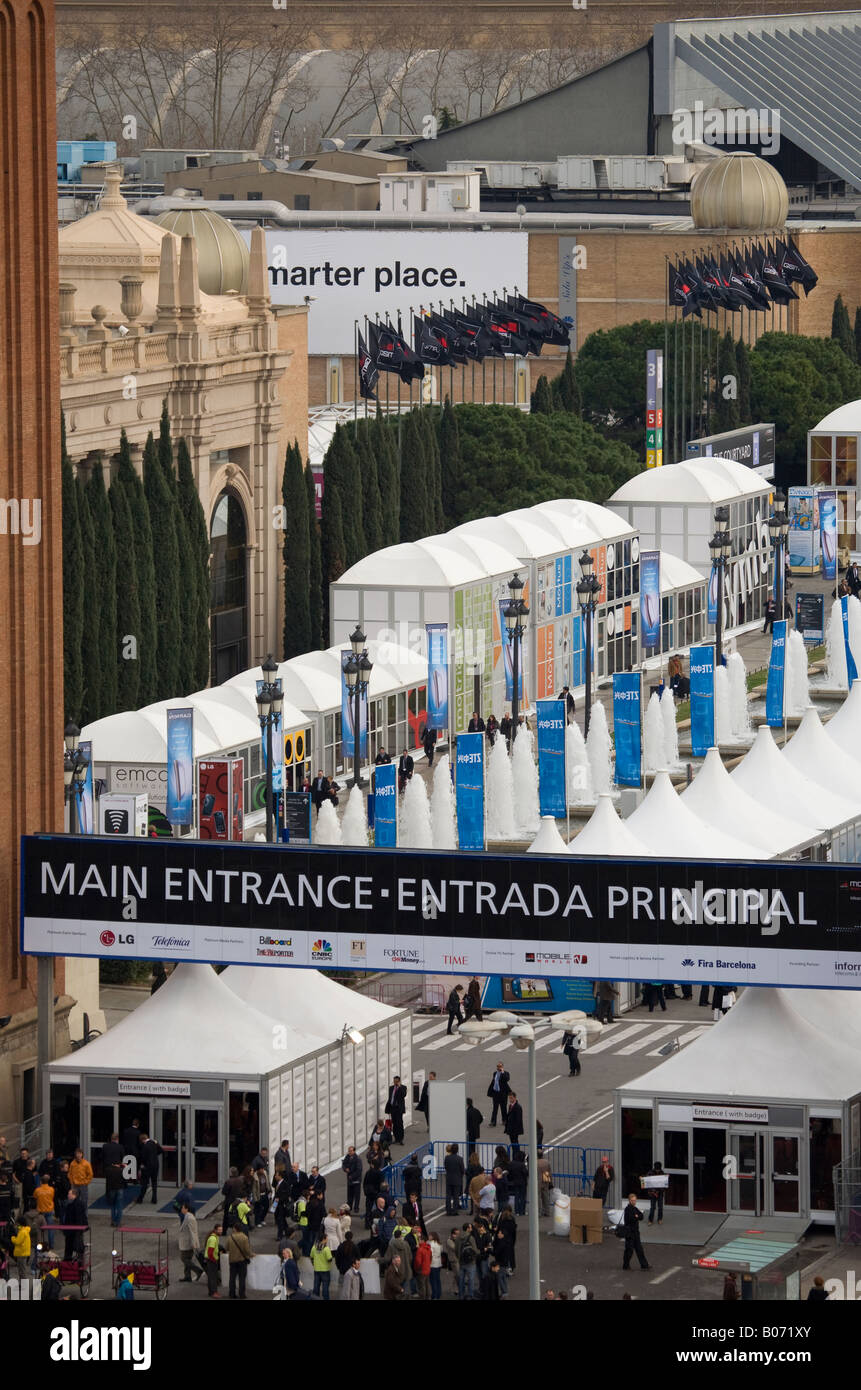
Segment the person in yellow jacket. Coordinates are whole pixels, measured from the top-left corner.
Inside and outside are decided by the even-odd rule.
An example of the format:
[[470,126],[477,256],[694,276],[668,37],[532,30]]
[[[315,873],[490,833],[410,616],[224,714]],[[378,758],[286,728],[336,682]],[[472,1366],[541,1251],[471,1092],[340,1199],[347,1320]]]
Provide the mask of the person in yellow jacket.
[[69,1176],[71,1185],[78,1190],[78,1194],[86,1213],[88,1205],[88,1190],[94,1176],[93,1170],[89,1161],[85,1158],[82,1150],[78,1147],[75,1151],[74,1157],[69,1164]]
[[295,1215],[297,1223],[300,1228],[303,1255],[309,1256],[311,1248],[311,1233],[308,1220],[307,1209],[310,1189],[306,1189],[298,1199],[295,1206]]
[[29,1276],[31,1256],[31,1234],[29,1225],[21,1224],[17,1232],[12,1238],[12,1253],[17,1262],[19,1278],[23,1279]]
[[325,1233],[321,1232],[311,1251],[311,1260],[314,1271],[313,1295],[321,1295],[323,1300],[329,1301],[329,1292],[331,1277],[331,1270],[334,1258]]

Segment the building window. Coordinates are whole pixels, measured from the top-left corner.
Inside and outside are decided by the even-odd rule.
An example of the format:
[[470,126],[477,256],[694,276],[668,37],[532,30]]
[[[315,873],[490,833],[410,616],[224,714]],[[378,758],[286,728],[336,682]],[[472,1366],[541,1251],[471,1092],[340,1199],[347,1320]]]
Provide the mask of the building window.
[[224,491],[217,501],[211,524],[211,627],[213,684],[220,684],[248,668],[247,542],[247,530],[242,506],[232,493]]
[[835,441],[836,465],[836,482],[838,486],[848,486],[855,487],[857,483],[857,437],[849,437],[837,436]]
[[297,211],[306,211],[310,210],[310,194],[294,194],[293,201],[293,208]]
[[639,1177],[647,1172],[652,1165],[654,1155],[653,1142],[653,1113],[651,1108],[645,1109],[623,1106],[621,1112],[621,1158],[617,1168],[617,1183],[621,1180],[621,1190],[617,1189],[616,1197],[625,1200],[628,1193],[639,1190]]
[[218,193],[219,200],[224,201],[234,201],[234,195],[227,193]]
[[252,201],[262,201],[262,192],[258,191],[249,191],[247,194],[247,200]]
[[833,1178],[833,1169],[841,1161],[841,1120],[837,1118],[811,1118],[809,1122],[810,1138],[810,1201],[811,1217],[815,1211],[831,1211],[835,1209]]
[[814,486],[832,486],[832,436],[812,436],[810,443],[810,483]]

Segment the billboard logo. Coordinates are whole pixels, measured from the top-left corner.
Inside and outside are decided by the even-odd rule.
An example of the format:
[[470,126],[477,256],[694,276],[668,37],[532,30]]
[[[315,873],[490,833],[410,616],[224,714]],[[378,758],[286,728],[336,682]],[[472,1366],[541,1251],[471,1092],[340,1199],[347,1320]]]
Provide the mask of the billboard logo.
[[259,936],[259,943],[262,946],[287,947],[292,947],[292,938],[274,938],[270,936]]
[[332,956],[332,945],[326,940],[321,938],[313,943],[311,952],[313,960],[330,960]]
[[111,808],[105,811],[105,828],[107,833],[119,835],[127,835],[129,830],[129,821],[128,810],[121,808]]
[[102,945],[108,947],[112,946],[115,942],[116,938],[113,932],[109,930],[104,930],[100,935],[99,940]]

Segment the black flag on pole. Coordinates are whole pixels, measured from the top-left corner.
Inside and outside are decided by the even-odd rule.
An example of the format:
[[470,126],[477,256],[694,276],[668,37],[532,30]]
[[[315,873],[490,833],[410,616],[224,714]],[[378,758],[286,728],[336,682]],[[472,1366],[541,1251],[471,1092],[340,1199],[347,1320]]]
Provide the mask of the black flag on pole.
[[799,283],[802,287],[806,297],[818,282],[818,276],[800,252],[790,236],[786,246],[781,239],[777,243],[778,266],[784,279],[788,284]]
[[395,373],[405,384],[424,378],[424,367],[417,355],[408,345],[402,335],[388,324],[374,326],[377,339],[376,363],[377,369]]
[[[366,399],[378,400],[374,392],[379,376],[379,372],[375,361],[365,342],[363,336],[360,331],[358,335],[359,357],[359,388],[361,396]],[[369,338],[373,347],[375,338],[375,331],[373,325],[369,325]]]
[[447,335],[429,320],[418,315],[414,315],[414,329],[413,338],[415,351],[422,363],[444,366],[454,363]]
[[507,296],[506,302],[515,313],[536,324],[548,346],[559,346],[568,347],[570,343],[570,327],[565,321],[538,302],[531,301],[519,294]]

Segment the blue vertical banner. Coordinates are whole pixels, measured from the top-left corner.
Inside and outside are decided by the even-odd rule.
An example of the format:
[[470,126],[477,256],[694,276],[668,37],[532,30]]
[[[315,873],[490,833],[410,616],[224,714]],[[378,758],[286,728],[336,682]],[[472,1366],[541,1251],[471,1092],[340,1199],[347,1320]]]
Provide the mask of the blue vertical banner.
[[374,769],[374,794],[373,798],[374,834],[375,848],[397,848],[397,804],[396,763],[380,765]]
[[570,615],[572,611],[572,555],[567,553],[564,557],[564,580],[563,611],[565,616]]
[[572,617],[572,663],[571,684],[575,689],[585,683],[585,649],[584,626],[582,615],[578,613]]
[[79,741],[78,747],[80,752],[87,757],[87,769],[80,795],[76,801],[77,834],[93,834],[95,829],[93,758],[92,745],[91,741]]
[[617,673],[613,675],[613,710],[615,753],[615,781],[618,786],[641,787],[642,743],[641,723],[642,715],[642,691],[641,674],[637,673]]
[[785,716],[785,683],[787,624],[786,620],[775,621],[773,627],[771,652],[769,661],[766,692],[766,723],[770,728],[783,727]]
[[193,707],[167,709],[167,788],[166,817],[173,824],[186,826],[193,824],[193,793],[194,781],[193,758]]
[[842,621],[848,680],[848,687],[850,691],[854,680],[858,678],[857,668],[851,648],[849,629],[849,615],[848,611],[849,595],[843,595],[841,600]]
[[710,646],[690,647],[690,691],[692,752],[695,757],[703,757],[715,743],[714,671],[714,647]]
[[538,759],[540,815],[563,819],[567,814],[565,768],[565,735],[567,712],[565,700],[536,700],[538,735]]
[[647,652],[658,652],[661,648],[661,615],[660,550],[640,552],[640,588],[641,634],[642,648]]
[[825,579],[836,579],[837,553],[837,495],[835,491],[821,491],[818,493],[822,574]]
[[709,625],[716,625],[717,621],[717,607],[718,573],[717,566],[713,564],[711,569],[708,586],[707,597],[707,621]]
[[[273,753],[272,786],[274,792],[279,792],[283,790],[283,768],[284,742],[282,728],[282,718],[279,714],[272,728],[271,737]],[[263,770],[265,775],[267,763],[267,741],[266,730],[261,730],[261,759]],[[258,696],[261,692],[264,682],[261,680],[256,682],[256,692]]]
[[484,819],[484,735],[480,733],[458,735],[455,760],[456,780],[456,805],[459,849],[464,850],[485,850]]
[[[341,651],[342,681],[342,710],[341,729],[342,753],[344,758],[355,757],[354,727],[355,697],[350,691],[343,671],[352,656],[352,650]],[[360,728],[359,757],[365,757],[367,753],[367,697],[360,699]]]
[[446,624],[428,624],[426,628],[428,663],[427,714],[426,724],[428,728],[436,730],[448,730],[449,720],[448,699],[449,672],[448,667],[448,628]]
[[564,608],[564,557],[557,557],[555,564],[555,587],[556,591],[554,616],[561,616]]

